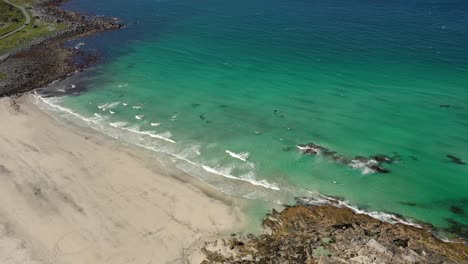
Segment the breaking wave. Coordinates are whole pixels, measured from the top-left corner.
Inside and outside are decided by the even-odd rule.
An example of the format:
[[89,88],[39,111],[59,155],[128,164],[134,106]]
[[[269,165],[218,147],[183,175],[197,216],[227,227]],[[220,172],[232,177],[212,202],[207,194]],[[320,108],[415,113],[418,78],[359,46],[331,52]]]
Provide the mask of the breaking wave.
[[[132,134],[158,139],[173,145],[177,143],[175,140],[171,139],[172,135],[169,131],[158,133],[151,131],[141,130],[139,125],[129,126],[129,123],[123,121],[111,122],[106,121],[109,117],[95,113],[94,117],[88,118],[60,105],[60,101],[57,97],[45,98],[36,93],[34,96],[37,100],[40,107],[44,109],[41,104],[45,105],[47,109],[68,115],[63,117],[67,119],[73,118],[86,123],[92,128],[114,138],[119,139],[149,150],[169,155],[192,166],[192,168],[183,170],[212,186],[230,194],[236,194],[235,187],[241,182],[273,191],[280,191],[279,185],[263,180],[255,179],[253,172],[240,176],[235,176],[230,173],[231,169],[210,166],[194,161],[189,157],[195,157],[201,155],[200,150],[198,146],[191,146],[184,148],[181,153],[174,153],[173,149],[163,145],[145,142],[141,136],[137,142],[129,137],[114,131],[126,131]],[[225,189],[219,187],[219,180],[209,180],[202,174],[193,172],[201,169],[205,173],[213,174],[231,180],[239,182],[227,184],[230,187]],[[100,105],[100,109],[118,106],[117,102]],[[258,190],[254,190],[248,193],[243,193],[243,197],[252,197],[254,193],[263,193]],[[243,155],[232,153],[245,161],[249,155]]]

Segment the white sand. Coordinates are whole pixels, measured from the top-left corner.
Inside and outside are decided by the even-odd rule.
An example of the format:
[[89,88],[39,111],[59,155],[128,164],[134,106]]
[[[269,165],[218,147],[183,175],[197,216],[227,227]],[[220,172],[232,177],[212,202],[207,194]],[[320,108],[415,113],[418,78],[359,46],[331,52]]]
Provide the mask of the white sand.
[[161,165],[147,154],[134,150],[102,137],[59,122],[40,110],[30,102],[31,97],[25,96],[18,100],[19,110],[12,104],[10,98],[0,99],[0,264],[32,263],[127,264],[187,263],[190,254],[203,239],[229,232],[244,222],[239,210],[238,201],[224,196],[213,190],[203,188],[169,175]]

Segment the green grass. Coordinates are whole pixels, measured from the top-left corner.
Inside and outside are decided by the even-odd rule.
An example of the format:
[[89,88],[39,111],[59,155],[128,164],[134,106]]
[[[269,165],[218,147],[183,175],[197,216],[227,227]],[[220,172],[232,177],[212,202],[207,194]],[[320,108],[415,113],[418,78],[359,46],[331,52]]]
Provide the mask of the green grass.
[[[32,19],[31,23],[26,27],[22,30],[4,39],[0,40],[0,54],[12,49],[25,45],[38,37],[42,37],[64,29],[68,26],[64,23],[46,22],[35,18],[31,15]],[[26,5],[26,6],[32,2],[31,0],[15,0],[14,3],[19,4],[20,3]],[[24,22],[24,18],[19,25],[20,27]]]
[[10,0],[10,2],[16,5],[26,6],[27,7],[31,7],[35,0]]
[[0,3],[0,36],[5,34],[16,29],[22,25],[26,19],[22,13],[19,9],[6,3],[2,1]]
[[0,80],[1,80],[5,78],[6,78],[6,74],[2,72],[0,72]]

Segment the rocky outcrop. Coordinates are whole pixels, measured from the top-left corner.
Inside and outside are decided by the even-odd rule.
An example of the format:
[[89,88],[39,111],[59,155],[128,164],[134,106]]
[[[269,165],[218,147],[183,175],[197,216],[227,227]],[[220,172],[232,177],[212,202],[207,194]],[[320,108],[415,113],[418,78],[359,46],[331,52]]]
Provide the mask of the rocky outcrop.
[[398,155],[392,157],[382,154],[373,155],[369,157],[357,156],[350,158],[340,155],[335,151],[330,150],[322,146],[312,143],[306,144],[299,144],[297,147],[303,154],[310,155],[324,156],[325,157],[336,163],[348,166],[359,169],[361,169],[366,172],[385,173],[390,173],[390,170],[384,167],[383,164],[390,164],[400,159]]
[[265,233],[260,235],[234,235],[230,238],[206,244],[202,250],[206,256],[203,264],[214,263],[360,263],[468,263],[468,246],[462,243],[445,242],[438,239],[428,230],[402,224],[392,224],[381,221],[364,214],[358,214],[347,208],[336,207],[331,205],[320,206],[310,205],[297,205],[285,209],[280,213],[274,210],[267,217],[263,222]]
[[[117,20],[100,17],[86,16],[76,12],[63,11],[58,7],[64,0],[43,0],[36,3],[33,7],[33,13],[37,16],[39,16],[46,20],[60,21],[68,26],[66,28],[52,35],[35,40],[27,46],[23,47],[19,47],[0,57],[0,70],[4,77],[0,79],[0,96],[7,96],[29,91],[44,86],[53,81],[64,78],[69,74],[87,67],[97,59],[96,54],[87,54],[79,50],[72,48],[66,48],[62,45],[67,40],[103,31],[119,29],[123,27]],[[75,63],[78,61],[85,61],[85,63]],[[75,59],[80,56],[79,60]]]

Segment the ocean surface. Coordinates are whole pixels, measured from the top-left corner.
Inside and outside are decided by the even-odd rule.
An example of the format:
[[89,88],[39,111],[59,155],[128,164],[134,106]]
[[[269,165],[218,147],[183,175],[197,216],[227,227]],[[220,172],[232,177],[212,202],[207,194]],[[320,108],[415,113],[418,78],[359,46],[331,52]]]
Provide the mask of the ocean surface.
[[[109,32],[69,43],[75,47],[103,54],[99,65],[48,87],[42,99],[61,116],[93,128],[119,139],[154,151],[156,157],[227,193],[270,203],[291,203],[296,196],[314,196],[318,193],[343,198],[348,204],[370,212],[390,212],[417,221],[424,221],[451,233],[468,237],[468,165],[461,163],[468,162],[468,2],[464,0],[413,0],[399,1],[339,0],[322,1],[318,0],[239,0],[235,1],[191,0],[100,0],[74,0],[65,5],[66,9],[121,18],[128,27],[122,31]],[[377,173],[361,163],[340,164],[323,155],[304,155],[296,146],[311,142],[327,148],[346,158],[383,154],[396,158],[392,164],[382,164],[390,173]]]

